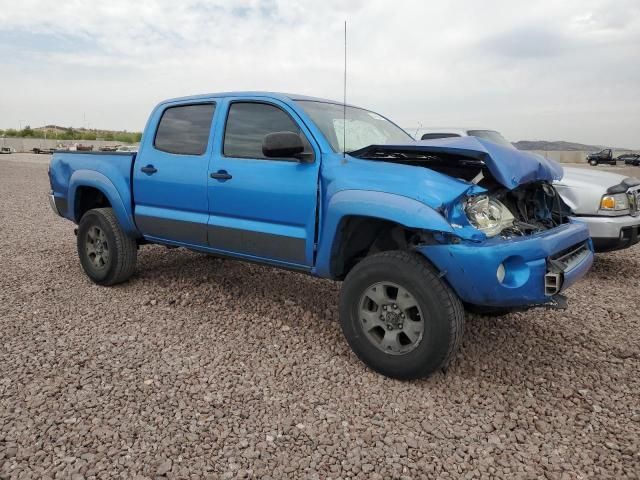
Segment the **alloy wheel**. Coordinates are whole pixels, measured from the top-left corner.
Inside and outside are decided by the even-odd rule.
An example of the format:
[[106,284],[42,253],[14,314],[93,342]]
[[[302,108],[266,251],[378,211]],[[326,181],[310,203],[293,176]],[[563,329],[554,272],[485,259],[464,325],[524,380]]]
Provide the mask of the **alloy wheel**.
[[423,315],[417,300],[408,290],[397,284],[390,282],[378,282],[367,288],[361,296],[358,306],[358,319],[367,339],[378,349],[388,354],[395,355],[402,355],[410,352],[416,348],[422,340],[425,328],[425,323]]
[[105,233],[99,226],[92,226],[87,230],[85,246],[87,255],[94,268],[101,269],[105,268],[108,264],[110,256],[109,247]]

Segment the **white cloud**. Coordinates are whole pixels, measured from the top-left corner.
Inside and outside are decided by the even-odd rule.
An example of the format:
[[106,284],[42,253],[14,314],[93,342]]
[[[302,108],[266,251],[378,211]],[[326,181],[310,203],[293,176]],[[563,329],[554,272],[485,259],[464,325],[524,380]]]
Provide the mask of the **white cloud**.
[[349,54],[348,97],[351,102],[378,110],[404,125],[479,124],[501,129],[510,138],[562,139],[623,146],[640,146],[637,136],[640,114],[640,4],[633,0],[578,0],[529,2],[456,0],[449,2],[363,0],[346,2],[331,0],[320,3],[309,0],[235,1],[220,2],[159,0],[94,2],[77,0],[62,2],[0,0],[0,52],[4,61],[0,78],[0,127],[16,126],[19,122],[82,125],[84,115],[93,127],[142,129],[150,108],[163,98],[196,93],[250,89],[297,92],[340,99],[342,95],[343,20],[349,21]]

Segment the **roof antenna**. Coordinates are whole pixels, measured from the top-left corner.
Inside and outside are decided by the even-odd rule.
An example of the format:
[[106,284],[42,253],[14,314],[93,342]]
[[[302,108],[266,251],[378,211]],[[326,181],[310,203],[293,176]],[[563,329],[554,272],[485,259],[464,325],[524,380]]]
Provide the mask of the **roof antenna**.
[[344,26],[344,66],[343,89],[343,161],[346,161],[346,93],[347,71],[347,23],[345,19]]
[[421,130],[423,126],[421,122],[418,122],[418,127],[416,129],[416,133],[415,131],[414,137],[417,141],[418,140],[417,136],[419,131]]

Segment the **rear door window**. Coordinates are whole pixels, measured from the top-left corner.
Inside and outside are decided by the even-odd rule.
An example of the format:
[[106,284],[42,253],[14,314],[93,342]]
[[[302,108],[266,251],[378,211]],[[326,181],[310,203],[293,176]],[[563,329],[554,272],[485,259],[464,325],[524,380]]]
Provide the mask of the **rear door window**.
[[157,129],[154,144],[156,149],[169,153],[187,155],[203,155],[207,149],[212,120],[215,109],[215,103],[185,105],[167,108],[163,113]]

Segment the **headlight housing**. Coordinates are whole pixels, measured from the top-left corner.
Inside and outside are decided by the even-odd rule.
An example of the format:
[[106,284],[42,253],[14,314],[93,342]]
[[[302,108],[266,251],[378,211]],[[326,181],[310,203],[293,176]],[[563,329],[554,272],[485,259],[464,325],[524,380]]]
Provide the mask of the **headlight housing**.
[[513,225],[514,220],[513,216],[506,206],[496,199],[483,195],[479,195],[466,200],[464,208],[465,213],[471,224],[482,232],[488,237],[493,237],[509,226]]
[[616,194],[612,194],[604,195],[601,200],[600,205],[600,209],[605,211],[616,212],[621,212],[629,210],[629,199],[626,193],[620,193]]

